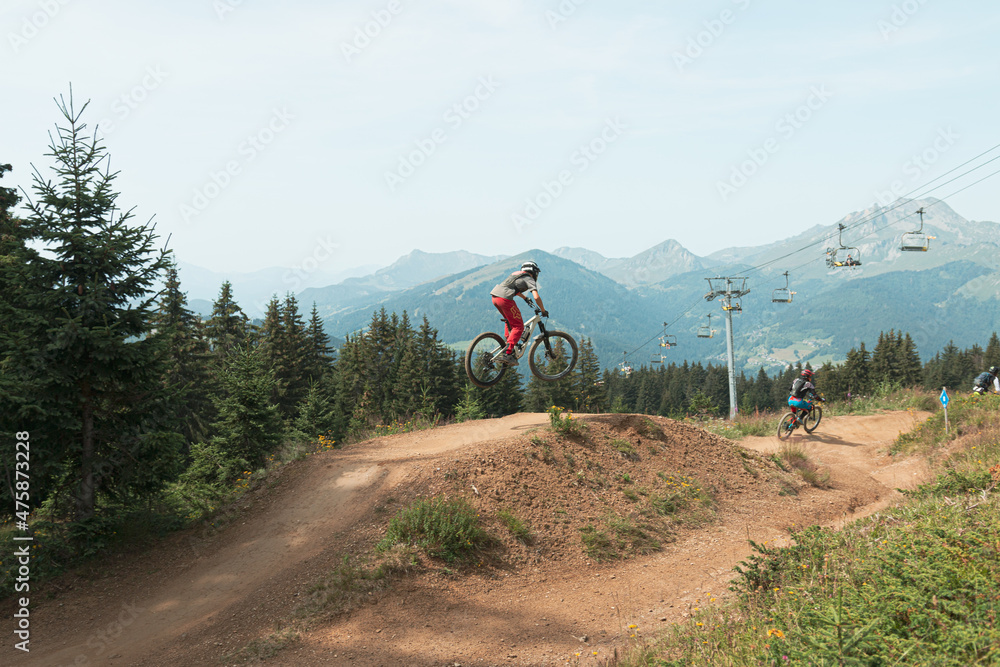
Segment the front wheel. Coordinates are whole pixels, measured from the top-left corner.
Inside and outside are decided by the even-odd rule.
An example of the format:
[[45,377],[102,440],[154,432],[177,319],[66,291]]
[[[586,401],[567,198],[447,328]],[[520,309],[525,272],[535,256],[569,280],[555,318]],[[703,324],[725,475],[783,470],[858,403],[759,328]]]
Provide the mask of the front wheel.
[[577,363],[578,353],[577,343],[574,338],[565,332],[557,331],[547,331],[533,342],[529,351],[529,366],[531,371],[535,376],[544,381],[554,381],[562,379],[571,373]]
[[810,412],[806,417],[803,424],[805,432],[812,433],[818,426],[822,418],[822,409],[818,406],[814,406]]
[[785,414],[778,426],[777,435],[779,439],[784,440],[788,438],[797,426],[796,418],[793,413],[790,412]]
[[506,342],[502,337],[493,332],[487,332],[479,335],[471,342],[465,356],[464,366],[469,379],[478,387],[487,388],[497,383],[502,377],[508,367],[501,361],[493,361],[495,355],[506,347]]

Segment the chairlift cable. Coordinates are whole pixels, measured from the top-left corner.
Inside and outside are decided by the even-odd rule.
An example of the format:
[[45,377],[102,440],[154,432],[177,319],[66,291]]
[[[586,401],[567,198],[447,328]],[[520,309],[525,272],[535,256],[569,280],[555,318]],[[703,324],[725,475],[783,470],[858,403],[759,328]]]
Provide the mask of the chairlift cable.
[[[975,172],[1000,158],[1000,154],[956,176],[925,191],[928,186],[984,156],[1000,148],[1000,143],[992,147],[905,194],[900,196],[900,201],[904,198],[919,199],[927,196],[934,191],[959,179]],[[835,234],[831,233],[782,256],[741,271],[745,275],[760,271],[773,264],[830,241]],[[837,230],[836,235],[842,238],[842,232],[865,224],[880,216],[906,205],[910,201],[901,201],[896,204],[885,208],[880,207],[877,212],[856,222]],[[999,174],[999,169],[940,198],[935,202],[929,203],[925,208],[939,204],[972,187]],[[684,311],[664,327],[663,331],[674,325],[701,303],[702,299],[698,298]],[[630,352],[625,353],[625,357],[633,355],[664,334],[657,333]],[[859,238],[863,239],[912,216],[916,213],[911,213],[896,221],[875,229]],[[788,270],[793,272],[823,258],[817,255]],[[924,191],[920,195],[910,198],[919,191]]]
[[[840,238],[842,231],[847,231],[870,222],[876,218],[906,205],[910,201],[902,201],[886,208],[880,207],[875,213],[849,225],[845,225],[843,230],[832,232],[808,244],[777,258],[762,263],[744,272],[749,273],[757,271],[799,253],[831,241],[836,234]],[[941,175],[901,196],[900,200],[914,195],[936,181],[950,174],[973,161],[997,149],[1000,145],[997,145]],[[1000,159],[1000,154],[977,166],[922,193],[914,198],[920,199],[942,187],[972,173],[996,160]],[[996,174],[994,173],[969,185],[973,185]],[[957,193],[953,193],[945,197],[941,197],[940,202]],[[905,220],[914,214],[910,214],[901,219]],[[867,237],[870,233],[861,238]]]

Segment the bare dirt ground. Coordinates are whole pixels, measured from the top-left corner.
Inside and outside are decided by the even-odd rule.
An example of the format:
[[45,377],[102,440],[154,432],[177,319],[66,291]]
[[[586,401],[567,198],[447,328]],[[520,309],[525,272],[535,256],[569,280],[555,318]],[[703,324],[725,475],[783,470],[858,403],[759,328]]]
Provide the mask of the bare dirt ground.
[[[747,541],[787,540],[789,526],[834,525],[878,510],[927,476],[919,459],[894,460],[883,452],[893,439],[928,415],[898,411],[869,417],[826,418],[813,436],[798,432],[791,438],[831,474],[831,488],[818,490],[782,470],[767,456],[778,448],[777,438],[748,438],[737,445],[690,425],[666,419],[623,415],[589,416],[585,437],[561,438],[549,431],[547,414],[521,414],[386,437],[319,454],[287,466],[217,519],[215,526],[182,532],[140,553],[112,557],[32,590],[30,655],[2,646],[3,665],[60,665],[171,666],[240,664],[237,652],[254,640],[267,636],[308,598],[311,586],[350,555],[368,554],[396,510],[415,498],[444,494],[465,496],[478,507],[499,545],[480,561],[459,567],[428,561],[345,612],[322,618],[266,663],[277,665],[493,665],[602,664],[629,641],[630,634],[649,636],[699,607],[725,598],[733,566],[751,554]],[[657,538],[654,547],[629,542],[625,559],[597,562],[582,549],[580,529],[619,517],[643,518],[638,508],[669,479],[686,479],[712,490],[716,503],[713,515],[648,525]],[[505,533],[494,517],[499,509],[507,509],[530,525],[534,537],[526,546]]]

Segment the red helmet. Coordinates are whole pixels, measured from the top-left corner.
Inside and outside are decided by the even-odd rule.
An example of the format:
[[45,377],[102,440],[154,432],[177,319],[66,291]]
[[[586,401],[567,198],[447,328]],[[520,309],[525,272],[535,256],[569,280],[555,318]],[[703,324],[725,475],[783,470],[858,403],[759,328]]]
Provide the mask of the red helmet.
[[801,371],[800,375],[805,378],[810,379],[814,376],[814,372],[807,368]]

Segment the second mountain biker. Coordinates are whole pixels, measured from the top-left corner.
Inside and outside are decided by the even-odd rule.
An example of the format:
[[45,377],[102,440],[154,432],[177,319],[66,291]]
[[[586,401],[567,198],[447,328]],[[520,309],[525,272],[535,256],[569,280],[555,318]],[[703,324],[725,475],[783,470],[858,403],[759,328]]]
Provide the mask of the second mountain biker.
[[792,413],[796,415],[797,420],[801,422],[802,416],[798,414],[799,409],[803,411],[803,415],[812,408],[812,400],[818,397],[815,385],[811,381],[814,376],[814,372],[808,368],[802,370],[799,377],[794,380],[791,387],[788,403]]

